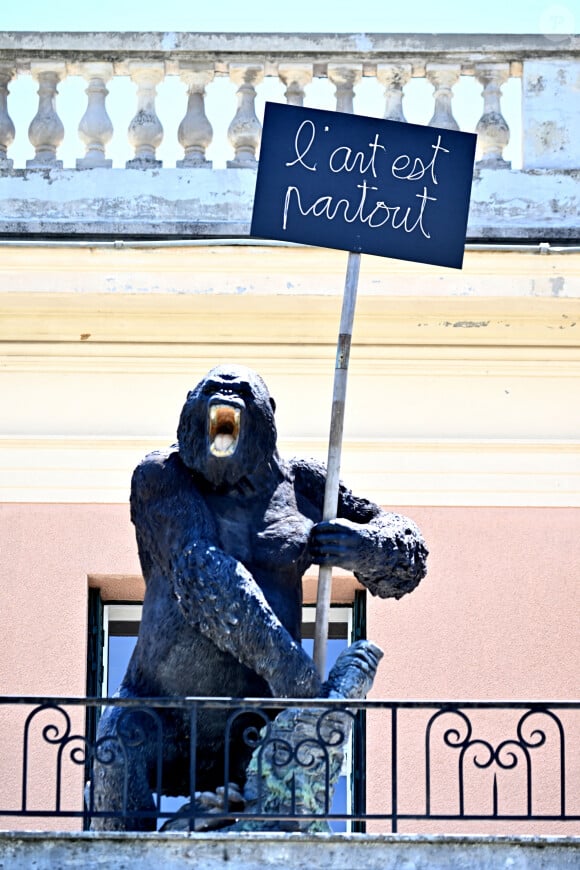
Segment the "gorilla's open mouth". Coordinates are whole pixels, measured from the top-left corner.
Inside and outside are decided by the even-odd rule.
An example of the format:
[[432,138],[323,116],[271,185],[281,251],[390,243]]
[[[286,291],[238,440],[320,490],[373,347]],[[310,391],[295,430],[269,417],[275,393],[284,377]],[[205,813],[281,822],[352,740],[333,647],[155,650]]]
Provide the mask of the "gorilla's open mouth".
[[209,413],[209,448],[212,455],[216,457],[225,457],[233,455],[237,447],[239,438],[241,413],[240,409],[227,405],[215,404],[210,406]]

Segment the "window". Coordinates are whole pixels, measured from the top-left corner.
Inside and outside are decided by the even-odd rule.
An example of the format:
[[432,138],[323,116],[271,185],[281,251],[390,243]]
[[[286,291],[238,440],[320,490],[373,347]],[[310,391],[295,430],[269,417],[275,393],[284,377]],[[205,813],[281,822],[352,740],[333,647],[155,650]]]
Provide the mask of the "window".
[[110,697],[116,692],[126,671],[128,663],[136,643],[141,619],[142,604],[109,604],[104,607],[103,627],[104,631],[103,658],[103,678],[101,694],[105,697]]
[[[90,654],[97,662],[88,663],[87,695],[110,697],[116,692],[124,675],[138,635],[143,605],[132,603],[110,603],[103,605],[92,594],[89,609],[89,635],[92,641],[89,645]],[[357,721],[346,752],[343,771],[336,788],[332,813],[362,811],[361,805],[364,801],[364,742],[361,722]],[[364,591],[356,595],[354,606],[331,606],[328,639],[327,669],[331,668],[339,654],[350,642],[365,636]],[[302,627],[303,645],[307,652],[312,656],[315,621],[315,606],[304,606]],[[336,831],[356,830],[356,824],[351,826],[341,820],[331,824]],[[96,732],[96,720],[91,727],[93,736]]]

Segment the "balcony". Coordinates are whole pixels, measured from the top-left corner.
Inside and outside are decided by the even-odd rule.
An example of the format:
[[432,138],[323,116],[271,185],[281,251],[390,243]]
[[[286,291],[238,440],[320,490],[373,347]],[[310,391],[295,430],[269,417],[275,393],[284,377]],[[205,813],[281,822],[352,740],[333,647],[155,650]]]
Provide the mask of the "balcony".
[[578,238],[580,205],[580,124],[575,86],[580,74],[580,37],[460,35],[336,35],[181,33],[4,33],[0,33],[0,235],[16,239],[32,236],[88,237],[245,238],[249,233],[264,102],[270,100],[478,132],[478,149],[468,229],[468,241],[527,240],[567,244]]
[[[578,841],[570,837],[580,823],[578,768],[572,750],[579,738],[579,702],[300,701],[300,708],[309,711],[318,738],[290,745],[270,730],[268,709],[291,706],[288,701],[207,699],[85,699],[1,697],[0,704],[4,765],[0,794],[0,822],[13,833],[0,835],[0,861],[19,849],[22,861],[50,861],[48,845],[82,862],[89,841],[93,861],[108,847],[118,855],[136,846],[152,860],[172,860],[172,850],[182,850],[194,831],[197,858],[209,860],[212,849],[230,850],[238,866],[276,866],[282,832],[292,867],[320,858],[333,842],[349,866],[354,866],[365,848],[365,866],[419,856],[431,867],[447,867],[462,854],[473,868],[492,866],[484,860],[510,861],[527,859],[526,867],[543,867],[542,854],[556,862],[549,866],[572,867],[578,855]],[[211,710],[224,711],[227,717],[223,783],[229,783],[229,739],[244,716],[243,736],[252,749],[256,774],[245,811],[229,809],[230,788],[225,786],[224,807],[200,809],[193,800],[179,809],[164,799],[162,754],[164,713],[176,712],[190,723],[192,763],[184,758],[184,770],[189,772],[189,796],[196,793],[195,719]],[[154,760],[151,766],[152,809],[139,812],[127,805],[127,769],[122,806],[110,811],[96,810],[91,786],[83,787],[95,759],[106,767],[138,750],[148,733],[152,741]],[[348,752],[354,753],[356,776],[349,777],[350,789],[332,804],[329,784],[334,752],[345,747],[348,721],[356,723]],[[90,815],[116,824],[130,814],[131,826],[161,831],[156,834],[74,834],[87,826]],[[94,741],[94,717],[103,704],[122,707],[116,735]],[[288,793],[274,804],[262,789],[265,770],[275,768]],[[315,808],[312,795],[299,790],[306,770],[315,769],[323,786]],[[322,840],[315,838],[328,822],[332,827]],[[137,866],[149,866],[133,854]],[[237,854],[250,847],[251,854]]]
[[[304,831],[320,829],[321,820],[338,823],[341,828],[379,833],[440,832],[468,834],[503,830],[529,832],[561,833],[580,821],[580,797],[577,761],[572,751],[580,734],[580,702],[402,701],[305,700],[298,703],[282,699],[238,700],[220,698],[122,699],[32,698],[0,696],[4,766],[0,795],[0,818],[22,830],[35,829],[40,821],[49,819],[50,830],[87,826],[91,818],[121,821],[128,815],[142,827],[159,827],[168,820],[179,822],[181,831],[223,827],[233,823],[232,810],[223,809],[167,807],[163,782],[164,714],[178,715],[189,723],[191,759],[184,759],[189,796],[196,793],[196,720],[210,711],[224,712],[224,785],[233,778],[230,750],[235,734],[252,750],[258,771],[252,803],[236,816],[258,826],[283,823],[282,829]],[[117,764],[113,744],[119,747],[118,757],[125,759],[123,806],[96,811],[91,788],[82,793],[95,759],[105,768]],[[146,744],[152,748],[150,784],[155,799],[151,809],[139,811],[127,805],[128,755]],[[312,735],[293,747],[271,728],[269,711],[299,707],[312,715]],[[331,770],[333,749],[345,750],[354,721],[354,741],[347,754],[357,771],[348,791],[332,805]],[[268,800],[262,784],[269,763],[280,770],[280,779],[288,783],[287,771],[293,772],[287,801],[280,797],[276,809]],[[315,767],[322,787],[319,805],[300,799],[300,772]],[[104,705],[121,709],[115,734],[95,740],[95,721]]]

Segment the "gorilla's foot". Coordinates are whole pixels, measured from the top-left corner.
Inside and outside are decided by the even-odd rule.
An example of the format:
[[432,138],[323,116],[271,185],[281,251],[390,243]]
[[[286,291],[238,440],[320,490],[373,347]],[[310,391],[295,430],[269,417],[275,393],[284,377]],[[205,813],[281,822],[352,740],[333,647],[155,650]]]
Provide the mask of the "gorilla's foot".
[[[168,819],[159,830],[163,831],[193,831],[200,832],[221,829],[233,825],[236,820],[236,816],[243,812],[245,805],[245,800],[238,787],[235,783],[228,783],[227,796],[225,787],[218,787],[215,792],[196,792],[193,819],[191,811],[191,802],[186,802],[179,810],[175,818]],[[234,813],[234,817],[223,816],[224,813]]]

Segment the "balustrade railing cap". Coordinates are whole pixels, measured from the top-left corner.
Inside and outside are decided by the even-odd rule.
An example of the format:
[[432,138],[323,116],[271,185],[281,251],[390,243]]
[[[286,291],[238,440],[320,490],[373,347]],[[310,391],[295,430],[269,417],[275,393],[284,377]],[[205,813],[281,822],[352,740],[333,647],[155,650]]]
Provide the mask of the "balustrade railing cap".
[[337,54],[385,60],[385,55],[418,55],[447,53],[455,55],[482,56],[491,55],[510,58],[551,56],[580,51],[580,34],[526,34],[393,34],[361,33],[338,34],[322,33],[308,34],[298,33],[150,32],[80,32],[0,31],[0,54],[47,52],[63,56],[83,54],[87,60],[103,51],[129,56],[136,53],[144,57],[181,55],[190,53],[263,55],[267,57],[277,53],[320,56]]

